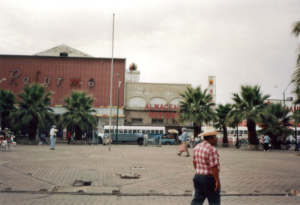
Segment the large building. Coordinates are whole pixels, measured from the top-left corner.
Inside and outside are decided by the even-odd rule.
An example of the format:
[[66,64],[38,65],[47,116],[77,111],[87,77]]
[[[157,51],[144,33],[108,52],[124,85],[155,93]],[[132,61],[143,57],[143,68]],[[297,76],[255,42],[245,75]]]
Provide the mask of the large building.
[[182,99],[180,94],[188,88],[186,87],[191,87],[191,84],[176,84],[154,83],[128,82],[126,84],[125,105],[125,125],[138,126],[166,126],[166,131],[169,129],[177,129],[180,133],[180,128],[184,127],[192,127],[191,122],[186,122],[185,124],[181,124],[175,119],[179,114],[175,112],[178,110],[180,102]]
[[[47,91],[53,91],[51,107],[57,117],[66,111],[62,106],[64,102],[65,97],[70,96],[70,92],[74,90],[78,91],[85,90],[88,95],[92,95],[95,99],[93,107],[96,111],[95,116],[97,116],[98,126],[98,131],[103,130],[104,125],[109,124],[110,110],[110,96],[111,62],[111,58],[95,58],[89,55],[65,45],[63,45],[32,55],[0,55],[0,78],[6,78],[6,81],[2,81],[0,85],[0,89],[8,89],[18,94],[22,91],[24,86],[33,82],[45,84]],[[119,125],[123,125],[124,123],[125,77],[125,73],[126,59],[120,58],[115,58],[113,63],[114,67],[113,79],[112,114],[112,123],[116,125],[118,86],[120,80],[121,82],[119,96]],[[119,77],[116,76],[119,72]]]

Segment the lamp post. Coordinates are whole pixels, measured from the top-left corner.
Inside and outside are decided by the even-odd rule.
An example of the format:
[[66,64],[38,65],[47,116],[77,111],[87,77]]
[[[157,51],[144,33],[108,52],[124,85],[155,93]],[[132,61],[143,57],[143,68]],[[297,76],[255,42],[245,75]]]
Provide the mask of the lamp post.
[[[118,115],[119,111],[118,113],[119,109],[119,90],[121,83],[121,82],[120,80],[118,86],[118,90],[117,105],[117,118],[116,133],[116,143],[118,143]],[[117,73],[117,76],[119,80],[120,73]]]
[[292,82],[290,82],[285,90],[284,89],[283,95],[284,105],[284,109],[286,109],[285,104],[285,93],[291,83]]

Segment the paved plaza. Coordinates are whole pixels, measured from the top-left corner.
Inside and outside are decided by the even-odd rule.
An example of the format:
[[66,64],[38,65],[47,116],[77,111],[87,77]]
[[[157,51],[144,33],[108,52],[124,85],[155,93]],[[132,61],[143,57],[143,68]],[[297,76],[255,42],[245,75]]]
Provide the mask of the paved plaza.
[[[52,204],[125,204],[191,204],[193,188],[192,179],[195,173],[192,162],[192,157],[176,156],[178,146],[146,147],[140,147],[136,145],[111,145],[111,151],[108,151],[108,146],[98,145],[69,145],[57,144],[55,151],[50,150],[49,146],[17,145],[15,151],[0,150],[0,204],[29,204]],[[222,204],[263,204],[300,204],[300,196],[291,196],[291,190],[300,190],[300,156],[296,156],[299,152],[280,150],[268,152],[244,150],[237,150],[233,148],[218,148],[221,166],[221,198]],[[132,173],[138,174],[141,176],[135,179],[121,178],[119,174]],[[87,183],[80,186],[73,186],[76,179]],[[192,147],[189,152],[192,153]]]

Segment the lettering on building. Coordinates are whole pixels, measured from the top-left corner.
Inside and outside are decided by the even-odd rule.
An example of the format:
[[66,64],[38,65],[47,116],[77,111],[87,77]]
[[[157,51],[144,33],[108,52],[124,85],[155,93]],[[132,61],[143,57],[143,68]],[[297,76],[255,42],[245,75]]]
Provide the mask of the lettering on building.
[[47,86],[49,86],[51,82],[50,78],[48,77],[47,76],[44,80],[44,84]]
[[11,78],[9,84],[13,83],[12,82],[16,85],[17,85],[16,81],[14,80],[19,77],[21,73],[19,70],[11,70]]
[[37,71],[36,74],[36,80],[35,78],[34,82],[38,82],[39,79],[38,79],[40,72],[41,71]]
[[23,82],[26,86],[29,82],[29,76],[28,78],[27,76],[23,78]]
[[94,87],[94,84],[95,82],[93,78],[91,78],[88,83],[89,88],[90,87]]
[[64,79],[63,77],[59,77],[61,78],[57,78],[57,86],[61,85],[60,84],[60,81]]
[[76,87],[76,86],[80,87],[82,83],[81,84],[81,79],[79,78],[80,79],[76,79],[72,78],[71,80],[70,78],[70,86],[72,86]]

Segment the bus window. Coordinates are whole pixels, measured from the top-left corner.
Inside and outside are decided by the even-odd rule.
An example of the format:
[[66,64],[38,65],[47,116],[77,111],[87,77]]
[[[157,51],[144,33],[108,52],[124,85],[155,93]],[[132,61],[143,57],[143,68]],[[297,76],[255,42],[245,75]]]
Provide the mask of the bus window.
[[145,130],[142,130],[142,133],[145,133]]
[[155,130],[155,134],[159,134],[159,130]]
[[242,135],[243,134],[243,130],[239,131],[239,134]]
[[244,134],[248,134],[248,131],[246,130],[245,129]]
[[154,134],[155,133],[154,130],[151,130],[151,134]]
[[111,129],[111,133],[114,133],[114,131],[115,130]]
[[234,130],[232,130],[231,129],[230,134],[234,134]]
[[137,130],[133,130],[133,133],[137,133]]
[[127,134],[128,132],[128,130],[126,129],[124,129],[124,133]]
[[124,130],[122,129],[117,131],[122,134],[124,133]]
[[160,134],[163,134],[163,130],[160,130]]
[[108,133],[109,131],[110,130],[105,130],[105,133]]
[[132,133],[132,130],[128,130],[128,133]]

